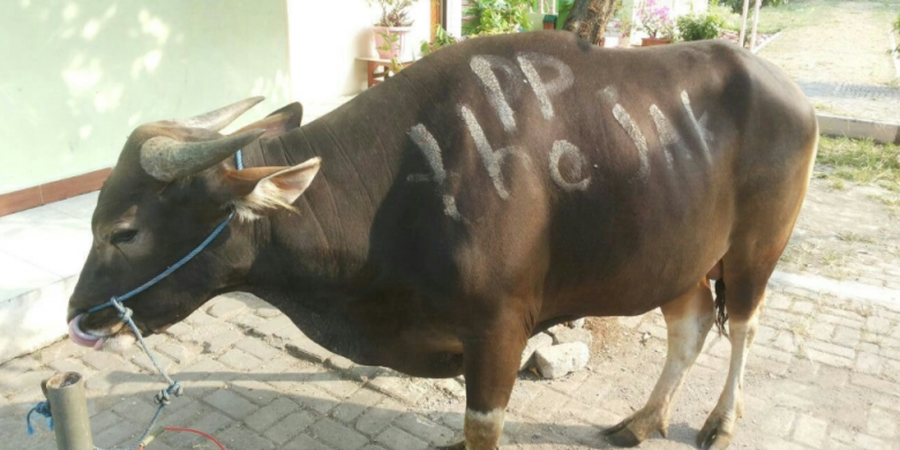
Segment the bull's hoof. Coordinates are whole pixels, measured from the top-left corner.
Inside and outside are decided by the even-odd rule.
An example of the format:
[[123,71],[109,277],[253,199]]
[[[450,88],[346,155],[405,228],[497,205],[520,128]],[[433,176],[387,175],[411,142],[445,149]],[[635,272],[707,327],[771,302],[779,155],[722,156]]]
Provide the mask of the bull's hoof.
[[439,450],[466,450],[466,448],[464,440],[458,442],[450,444],[443,446],[441,446],[435,447]]
[[724,450],[729,446],[733,438],[733,434],[729,430],[733,429],[733,424],[722,418],[721,416],[714,415],[709,417],[701,430],[698,434],[696,443],[698,447],[704,450]]
[[635,447],[648,438],[654,431],[658,431],[665,437],[667,437],[667,427],[665,423],[659,416],[657,411],[652,411],[646,412],[642,409],[622,421],[618,424],[607,429],[602,432],[610,443],[619,447]]

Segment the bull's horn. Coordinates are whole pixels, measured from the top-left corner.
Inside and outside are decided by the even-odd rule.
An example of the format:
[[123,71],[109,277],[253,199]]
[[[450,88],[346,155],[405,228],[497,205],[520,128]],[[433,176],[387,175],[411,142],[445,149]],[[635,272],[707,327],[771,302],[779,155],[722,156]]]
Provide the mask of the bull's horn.
[[232,104],[204,114],[199,115],[186,119],[173,121],[179,125],[194,128],[202,128],[214,131],[219,131],[227,126],[245,112],[265,99],[261,96],[256,96]]
[[263,134],[266,130],[252,130],[237,135],[233,135],[210,141],[184,142],[163,136],[159,136],[148,139],[141,147],[140,158],[141,165],[147,173],[159,180],[168,182],[191,175],[214,165],[234,154],[238,150],[257,139]]

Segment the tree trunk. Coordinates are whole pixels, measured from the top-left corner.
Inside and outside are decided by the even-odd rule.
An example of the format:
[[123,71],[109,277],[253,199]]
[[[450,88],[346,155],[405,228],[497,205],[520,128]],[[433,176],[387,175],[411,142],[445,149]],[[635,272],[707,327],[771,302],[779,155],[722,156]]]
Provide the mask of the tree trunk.
[[573,7],[564,24],[564,29],[573,32],[587,41],[595,45],[599,45],[601,40],[605,33],[607,24],[616,12],[617,0],[575,0]]

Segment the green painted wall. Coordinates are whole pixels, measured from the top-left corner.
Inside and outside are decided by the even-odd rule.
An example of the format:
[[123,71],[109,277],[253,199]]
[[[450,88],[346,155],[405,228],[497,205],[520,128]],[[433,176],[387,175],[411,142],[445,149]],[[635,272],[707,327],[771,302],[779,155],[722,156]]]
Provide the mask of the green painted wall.
[[112,166],[132,128],[148,121],[190,116],[254,95],[265,95],[268,99],[240,120],[237,126],[258,118],[291,100],[285,0],[229,0],[205,1],[159,0],[151,2],[103,0],[0,0],[0,27],[3,31],[0,52],[0,194]]

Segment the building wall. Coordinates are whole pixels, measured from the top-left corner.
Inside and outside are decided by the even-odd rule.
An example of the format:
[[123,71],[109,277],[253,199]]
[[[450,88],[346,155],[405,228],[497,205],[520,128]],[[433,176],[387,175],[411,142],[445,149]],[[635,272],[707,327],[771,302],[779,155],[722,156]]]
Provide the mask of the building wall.
[[287,34],[287,6],[284,0],[219,0],[215,2],[168,0],[142,2],[107,0],[7,0],[0,2],[0,24],[4,37],[0,42],[0,194],[112,166],[128,134],[136,125],[155,120],[190,116],[254,95],[266,95],[267,101],[244,116],[238,124],[254,120],[289,101],[291,84]]
[[[318,101],[358,93],[366,87],[366,63],[355,59],[359,57],[376,57],[371,27],[380,16],[380,8],[367,6],[366,0],[329,0],[326,8],[320,3],[313,3],[306,0],[288,0],[292,86],[295,99],[301,101]],[[413,30],[407,37],[409,48],[417,53],[421,42],[430,38],[430,0],[419,0],[411,7],[410,16],[414,21]]]

